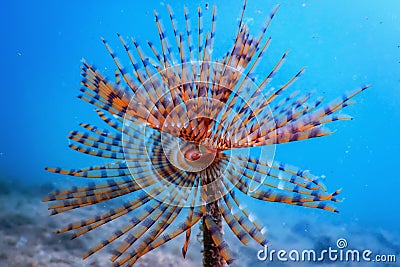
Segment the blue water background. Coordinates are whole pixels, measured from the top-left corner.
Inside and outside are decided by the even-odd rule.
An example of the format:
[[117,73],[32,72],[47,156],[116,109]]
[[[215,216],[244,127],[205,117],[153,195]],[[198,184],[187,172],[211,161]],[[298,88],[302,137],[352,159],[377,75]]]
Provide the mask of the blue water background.
[[[331,191],[342,187],[344,202],[339,204],[340,214],[294,207],[285,207],[281,204],[257,204],[256,211],[260,218],[271,209],[300,209],[311,216],[318,214],[323,220],[355,223],[367,229],[378,228],[400,230],[399,188],[400,184],[399,166],[400,76],[400,2],[396,0],[370,1],[327,0],[323,1],[272,1],[250,0],[245,16],[252,32],[256,35],[272,8],[279,2],[281,6],[267,33],[273,38],[270,47],[256,73],[266,76],[285,50],[290,49],[288,59],[275,78],[275,84],[283,84],[303,66],[308,68],[291,90],[315,90],[327,100],[341,96],[343,92],[368,84],[373,87],[356,97],[357,104],[346,109],[346,113],[355,117],[355,121],[334,123],[329,126],[335,132],[332,136],[277,146],[276,159],[311,170],[314,174],[327,176],[325,183]],[[80,79],[80,62],[83,57],[107,74],[112,74],[115,66],[100,40],[101,36],[107,39],[127,63],[115,33],[121,33],[124,37],[133,36],[139,41],[151,40],[156,43],[158,38],[152,10],[157,9],[162,17],[172,44],[172,37],[164,1],[8,1],[2,4],[0,29],[2,58],[1,63],[1,106],[0,173],[4,179],[17,179],[26,183],[41,183],[50,181],[60,185],[72,179],[45,172],[44,166],[82,167],[105,161],[69,150],[66,136],[70,130],[78,129],[80,121],[102,125],[91,106],[77,98]],[[210,8],[204,11],[204,20],[210,19],[212,7],[215,3],[218,9],[217,28],[214,56],[219,57],[231,46],[243,1],[208,1]],[[198,5],[205,7],[206,1],[168,1],[175,12],[179,26],[183,26],[183,5],[194,15]]]

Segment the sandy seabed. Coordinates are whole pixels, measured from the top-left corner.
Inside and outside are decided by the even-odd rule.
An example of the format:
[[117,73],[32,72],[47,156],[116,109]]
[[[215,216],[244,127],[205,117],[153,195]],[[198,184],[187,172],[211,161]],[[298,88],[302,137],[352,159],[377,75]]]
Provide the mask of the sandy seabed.
[[[71,222],[86,218],[89,210],[73,212],[55,216],[48,216],[47,204],[40,201],[48,193],[54,189],[51,184],[24,186],[15,182],[6,182],[0,178],[0,267],[51,267],[112,266],[110,259],[110,250],[106,248],[82,261],[82,256],[88,248],[93,247],[98,242],[112,233],[116,227],[123,227],[123,219],[117,223],[102,226],[99,234],[89,234],[70,241],[69,233],[57,235],[52,232]],[[255,244],[245,247],[225,228],[226,239],[237,257],[233,267],[256,266],[256,267],[267,266],[353,266],[400,266],[400,234],[378,229],[371,231],[366,231],[355,226],[348,226],[333,224],[321,223],[306,217],[298,217],[294,220],[287,214],[271,214],[271,217],[280,218],[266,225],[273,230],[269,236],[271,247],[268,249],[285,249],[289,251],[293,249],[314,249],[318,251],[336,244],[336,238],[341,236],[350,237],[351,247],[359,249],[367,248],[377,253],[397,255],[397,263],[325,262],[310,263],[302,262],[263,262],[257,259],[257,251],[262,248]],[[171,241],[141,258],[135,265],[139,267],[154,267],[158,266],[173,267],[201,267],[201,244],[196,237],[199,230],[195,227],[187,257],[183,259],[181,253],[183,238],[179,237]],[[107,207],[99,205],[89,208],[94,213]]]

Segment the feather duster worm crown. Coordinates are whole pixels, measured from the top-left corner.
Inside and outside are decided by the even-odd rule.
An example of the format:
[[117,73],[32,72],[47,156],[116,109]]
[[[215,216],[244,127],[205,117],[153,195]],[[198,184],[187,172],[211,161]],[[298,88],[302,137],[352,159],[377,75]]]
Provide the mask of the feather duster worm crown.
[[244,245],[253,240],[263,246],[268,242],[262,227],[239,202],[238,194],[265,201],[277,202],[338,212],[334,205],[340,190],[330,193],[318,177],[305,170],[274,160],[272,156],[256,156],[249,148],[267,146],[324,136],[332,134],[324,125],[337,120],[351,120],[349,116],[337,112],[352,103],[350,99],[368,87],[366,86],[346,94],[327,104],[321,106],[322,98],[313,99],[312,93],[296,91],[291,93],[286,89],[304,72],[303,68],[280,87],[272,88],[269,83],[286,58],[286,51],[270,72],[259,81],[254,78],[255,71],[266,51],[271,39],[264,35],[278,8],[273,9],[259,35],[252,35],[249,28],[243,21],[246,2],[244,3],[233,45],[225,55],[215,58],[212,52],[215,45],[216,8],[212,10],[210,30],[205,33],[202,26],[203,12],[200,7],[192,20],[189,15],[188,10],[184,9],[185,28],[179,30],[172,10],[168,7],[172,33],[165,31],[159,16],[155,11],[155,18],[159,41],[157,45],[148,41],[145,49],[133,38],[128,41],[118,35],[131,66],[125,69],[107,42],[103,41],[116,66],[115,81],[109,80],[93,66],[83,60],[81,99],[95,106],[97,114],[108,125],[103,129],[91,124],[81,123],[83,130],[70,132],[71,149],[87,154],[114,160],[107,164],[79,169],[45,168],[49,171],[82,178],[97,179],[84,186],[54,191],[43,200],[51,202],[49,209],[53,215],[127,196],[130,201],[88,219],[72,222],[56,233],[73,232],[73,239],[120,218],[125,225],[85,253],[84,259],[112,243],[119,243],[113,251],[111,260],[115,266],[132,265],[142,256],[185,232],[185,241],[181,252],[185,257],[189,244],[192,227],[202,219],[212,236],[212,240],[226,262],[230,265],[234,257],[207,208],[208,203],[215,203],[226,224]]

